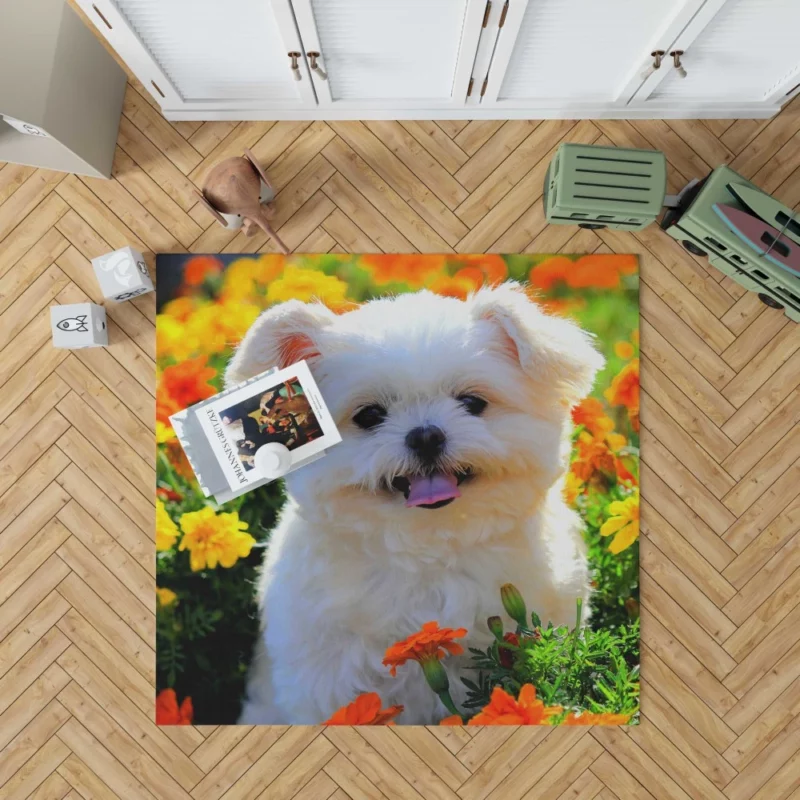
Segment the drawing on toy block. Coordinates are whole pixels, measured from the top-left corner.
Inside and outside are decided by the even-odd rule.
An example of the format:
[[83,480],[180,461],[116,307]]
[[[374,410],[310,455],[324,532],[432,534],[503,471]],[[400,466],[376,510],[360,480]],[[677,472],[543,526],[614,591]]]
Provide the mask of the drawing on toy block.
[[141,253],[130,247],[126,247],[98,257],[92,260],[94,271],[104,297],[118,301],[124,301],[148,292],[153,291],[153,285],[149,275],[145,261]]
[[52,306],[50,310],[53,345],[58,348],[75,349],[96,346],[106,346],[108,342],[108,335],[106,321],[106,313],[104,308],[89,302],[77,304]]

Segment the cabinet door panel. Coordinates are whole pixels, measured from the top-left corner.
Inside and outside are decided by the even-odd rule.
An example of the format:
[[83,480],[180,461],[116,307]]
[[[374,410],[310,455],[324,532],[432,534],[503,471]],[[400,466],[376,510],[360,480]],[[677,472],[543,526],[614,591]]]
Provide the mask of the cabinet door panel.
[[77,0],[96,22],[98,11],[103,15],[97,26],[144,84],[165,107],[184,109],[268,108],[314,105],[315,100],[307,73],[304,81],[295,81],[287,52],[299,49],[299,41],[288,0],[274,0],[272,4],[264,0],[194,0],[189,4],[179,0]]
[[327,74],[327,81],[316,74],[312,77],[320,105],[360,106],[379,105],[390,108],[437,106],[463,103],[480,32],[486,0],[326,0],[293,0],[292,4],[305,54],[316,52],[321,54],[318,63]]
[[[507,26],[501,31],[484,101],[488,103],[520,107],[531,106],[624,104],[640,85],[638,75],[652,59],[649,54],[681,27],[703,0],[678,0],[668,3],[660,0],[528,0],[518,26]],[[512,10],[524,0],[510,0]]]
[[727,0],[692,41],[678,40],[672,48],[685,50],[682,60],[687,76],[681,79],[676,69],[668,69],[647,96],[649,102],[665,104],[682,101],[698,101],[779,102],[800,79],[800,0]]

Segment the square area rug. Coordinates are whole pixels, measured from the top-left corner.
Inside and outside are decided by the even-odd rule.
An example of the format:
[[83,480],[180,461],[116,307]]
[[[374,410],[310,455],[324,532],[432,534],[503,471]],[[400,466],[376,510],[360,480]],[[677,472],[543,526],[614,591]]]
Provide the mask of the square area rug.
[[[636,724],[639,710],[639,316],[636,255],[322,255],[164,255],[157,258],[157,721],[161,724],[338,724],[547,725]],[[286,477],[218,506],[201,491],[168,419],[172,414],[271,367],[283,367],[305,359],[343,439],[323,456]]]

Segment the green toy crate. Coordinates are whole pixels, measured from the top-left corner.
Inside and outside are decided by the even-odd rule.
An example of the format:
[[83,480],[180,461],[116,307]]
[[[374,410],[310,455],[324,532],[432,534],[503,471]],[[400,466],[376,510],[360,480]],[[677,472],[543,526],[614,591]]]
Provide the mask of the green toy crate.
[[576,224],[580,227],[593,229],[606,227],[622,230],[640,230],[656,220],[664,203],[666,188],[666,160],[663,153],[654,151],[562,143],[548,168],[544,183],[544,204],[547,221],[552,224]]
[[729,229],[713,209],[713,204],[722,203],[747,211],[737,198],[726,186],[730,183],[743,184],[761,191],[753,184],[728,167],[720,166],[711,172],[707,178],[682,195],[678,207],[667,211],[661,222],[661,228],[673,238],[681,242],[685,249],[697,256],[708,256],[711,264],[744,287],[757,293],[762,302],[772,307],[783,308],[790,319],[800,323],[800,277],[780,268],[761,256]]

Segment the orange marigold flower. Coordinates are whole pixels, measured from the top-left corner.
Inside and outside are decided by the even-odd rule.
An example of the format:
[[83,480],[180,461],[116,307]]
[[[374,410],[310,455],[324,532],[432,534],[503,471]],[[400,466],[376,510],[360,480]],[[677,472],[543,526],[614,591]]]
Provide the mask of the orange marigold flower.
[[627,723],[630,719],[630,715],[623,714],[603,713],[593,713],[586,711],[574,712],[568,715],[561,724],[567,726],[610,725],[622,725]]
[[184,268],[184,283],[190,286],[199,286],[205,281],[207,277],[212,277],[217,275],[222,271],[223,266],[220,260],[212,256],[195,256],[187,261]]
[[563,282],[567,282],[567,277],[573,267],[574,262],[570,259],[564,256],[558,256],[548,259],[533,267],[530,271],[528,277],[529,282],[535,287],[543,291],[549,291],[556,283]]
[[480,270],[474,267],[466,267],[456,272],[454,276],[442,275],[435,278],[430,284],[428,288],[433,292],[440,295],[452,297],[463,300],[476,291],[484,284],[484,275]]
[[156,725],[188,725],[192,724],[193,714],[192,700],[189,696],[185,697],[179,707],[176,694],[174,689],[170,688],[161,691],[156,698]]
[[194,472],[180,443],[176,438],[166,443],[165,448],[168,461],[178,475],[195,485],[196,483]]
[[612,380],[611,384],[604,394],[610,404],[623,406],[638,413],[639,409],[639,358],[631,360]]
[[614,352],[618,357],[626,360],[632,358],[635,353],[635,349],[630,342],[622,341],[617,341],[614,346]]
[[391,706],[384,710],[381,709],[381,699],[377,693],[361,693],[354,701],[336,711],[329,720],[323,724],[328,725],[394,725],[394,718],[404,711],[404,705],[397,705]]
[[376,254],[362,256],[361,264],[371,271],[376,284],[403,283],[412,288],[422,288],[432,278],[445,270],[446,256],[423,254]]
[[503,282],[508,277],[508,269],[505,261],[502,256],[495,254],[468,254],[448,257],[448,262],[452,264],[463,264],[465,269],[478,270],[482,275],[481,284],[496,285]]
[[421,631],[391,645],[386,651],[383,664],[391,667],[390,674],[396,677],[396,668],[403,665],[410,660],[420,662],[433,659],[442,659],[448,653],[452,655],[459,655],[464,652],[463,647],[452,640],[466,636],[467,629],[439,628],[437,621],[425,622]]
[[[162,386],[158,386],[156,393],[156,421],[160,423],[171,430],[170,416],[182,410],[180,406],[169,394]],[[172,437],[161,435],[163,442],[169,441]]]
[[516,700],[499,686],[494,688],[491,697],[490,703],[482,709],[479,713],[469,720],[468,725],[538,725],[549,724],[550,718],[563,712],[561,706],[545,707],[541,700],[537,700],[535,687],[531,684],[525,684],[520,691],[519,696]]
[[163,390],[170,399],[177,405],[179,410],[212,396],[218,391],[208,383],[216,374],[216,370],[206,365],[206,356],[199,356],[165,368],[161,376],[159,389]]
[[163,501],[179,502],[183,499],[183,495],[168,487],[158,486],[156,492],[157,497]]
[[602,437],[613,431],[614,423],[605,413],[605,409],[600,401],[592,397],[587,397],[572,409],[572,420],[575,425],[583,425],[594,437]]
[[616,475],[616,465],[614,456],[605,441],[586,435],[579,436],[577,443],[577,454],[571,465],[571,471],[582,482],[588,482],[597,471],[610,475]]
[[614,256],[604,255],[587,255],[580,258],[572,265],[572,269],[567,273],[567,283],[572,288],[615,288],[619,286],[620,275]]

